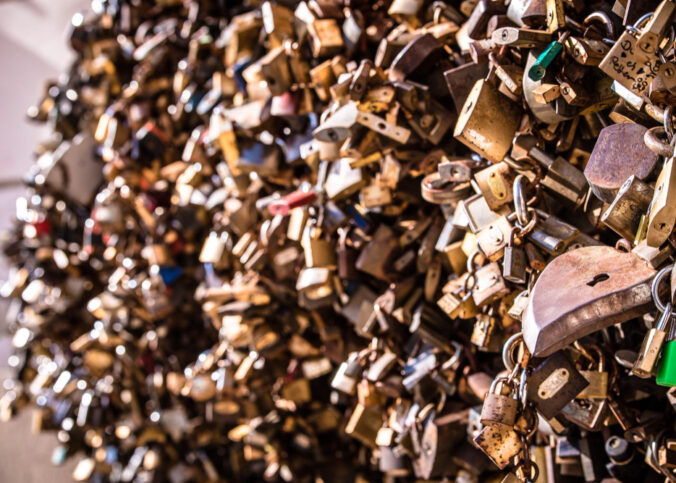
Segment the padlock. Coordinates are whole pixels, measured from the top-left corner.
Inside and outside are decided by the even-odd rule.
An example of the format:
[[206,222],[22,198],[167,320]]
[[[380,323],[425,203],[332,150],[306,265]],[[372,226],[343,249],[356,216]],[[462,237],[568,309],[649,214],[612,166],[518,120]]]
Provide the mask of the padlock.
[[481,351],[490,351],[494,352],[499,351],[500,347],[496,342],[499,338],[495,337],[496,327],[496,321],[495,317],[485,314],[477,314],[476,318],[470,338],[470,342],[476,346]]
[[345,434],[354,437],[367,446],[374,448],[376,447],[376,439],[378,432],[382,425],[382,418],[377,406],[365,406],[361,404],[357,404],[345,426]]
[[477,183],[490,209],[495,211],[505,204],[512,202],[513,198],[513,192],[511,188],[514,178],[508,165],[504,162],[500,162],[478,172],[474,176]]
[[670,157],[665,163],[659,175],[656,183],[654,195],[648,213],[646,237],[645,237],[647,244],[654,247],[658,247],[664,243],[673,229],[676,219],[674,211],[676,191],[676,170],[674,158]]
[[505,249],[509,242],[512,230],[512,226],[505,216],[498,219],[479,232],[476,237],[477,246],[485,256],[491,261],[498,261],[504,257]]
[[342,392],[351,395],[355,393],[358,380],[357,378],[362,368],[358,352],[352,352],[349,356],[347,361],[342,362],[336,372],[331,382],[331,387]]
[[521,120],[521,109],[506,97],[498,92],[493,85],[484,80],[479,80],[475,84],[464,103],[454,130],[454,137],[474,151],[494,163],[501,162],[509,150],[512,140]]
[[503,469],[512,462],[512,459],[521,452],[522,448],[521,442],[518,434],[510,427],[503,425],[486,425],[473,440],[476,445],[483,451],[498,468]]
[[579,372],[562,351],[558,351],[548,357],[538,366],[534,369],[528,379],[528,399],[534,403],[539,412],[543,414],[546,418],[551,419],[577,396],[589,383]]
[[623,184],[618,191],[616,196],[601,217],[601,221],[607,226],[624,238],[630,240],[634,239],[638,230],[642,215],[647,211],[654,194],[652,188],[647,184],[639,180],[635,175],[631,175]]
[[[555,258],[545,269],[537,280],[529,298],[529,304],[523,316],[523,331],[524,341],[533,355],[542,356],[550,354],[585,335],[644,313],[652,302],[649,282],[656,272],[633,254],[621,252],[609,247],[599,246],[588,246],[569,251]],[[574,296],[563,287],[573,287]],[[594,307],[594,316],[590,318],[590,307]],[[552,283],[551,289],[543,288]]]
[[[505,425],[511,427],[515,425],[519,404],[517,397],[517,391],[512,387],[505,386],[506,378],[496,378],[492,383],[488,393],[486,394],[481,411],[481,423],[485,425],[491,425],[496,424]],[[507,387],[508,394],[503,394],[505,387]]]
[[527,260],[526,253],[524,249],[515,245],[515,238],[518,228],[514,227],[511,231],[509,241],[504,250],[503,269],[503,275],[504,279],[510,282],[520,284],[526,283],[527,273]]
[[585,169],[584,174],[595,195],[601,200],[611,203],[626,180],[632,175],[641,180],[647,180],[654,170],[657,163],[657,155],[647,147],[643,141],[644,136],[647,129],[639,124],[628,123],[626,124],[614,124],[603,129],[600,133]]
[[[674,359],[676,356],[676,342],[674,339],[676,328],[676,324],[672,323],[669,332],[669,336],[667,341],[662,343],[663,345],[659,362],[657,366],[656,379],[656,383],[663,386],[672,387],[676,386],[676,369]],[[665,308],[665,313],[671,309],[669,302]]]
[[608,399],[575,399],[566,405],[561,411],[565,418],[573,422],[587,431],[598,431],[605,417],[608,407]]
[[619,84],[639,97],[646,93],[651,82],[659,72],[662,64],[657,52],[658,46],[669,24],[670,19],[675,11],[671,2],[663,1],[642,29],[638,29],[639,25],[635,24],[633,29],[626,29],[611,48],[600,63],[599,68]]
[[491,303],[509,293],[509,290],[502,275],[502,271],[498,263],[492,262],[478,269],[475,273],[475,282],[472,291],[472,297],[477,307],[481,307]]
[[[590,349],[598,355],[598,365],[596,370],[592,369],[582,370],[579,371],[582,376],[589,382],[589,385],[580,392],[576,397],[578,399],[606,399],[608,395],[609,375],[606,369],[605,356],[601,350],[595,346],[590,346],[586,347],[582,346],[586,349]],[[582,353],[587,357],[590,355]]]
[[416,471],[420,477],[427,479],[439,476],[445,474],[452,468],[453,462],[448,456],[460,442],[464,436],[464,429],[456,414],[451,413],[446,415],[436,415],[430,416],[425,424],[422,432],[420,444],[421,448],[418,465],[419,470]]
[[666,306],[654,328],[651,328],[645,336],[638,353],[638,356],[632,368],[632,374],[642,378],[648,378],[652,376],[654,370],[669,330],[671,319],[671,306],[669,301]]

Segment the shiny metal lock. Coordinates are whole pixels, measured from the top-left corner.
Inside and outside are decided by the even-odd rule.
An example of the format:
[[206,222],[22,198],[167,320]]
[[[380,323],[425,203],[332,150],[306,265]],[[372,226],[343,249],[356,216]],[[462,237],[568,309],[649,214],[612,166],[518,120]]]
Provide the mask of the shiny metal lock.
[[501,216],[498,220],[482,230],[478,233],[476,238],[477,244],[482,253],[491,261],[497,261],[504,257],[504,250],[509,241],[513,226],[508,222],[507,217]]
[[549,419],[553,418],[585,388],[590,384],[579,372],[562,351],[558,351],[545,359],[540,365],[535,368],[528,378],[528,398],[545,417]]
[[650,378],[653,373],[670,327],[672,316],[672,310],[671,303],[667,303],[654,328],[651,328],[645,336],[638,353],[638,356],[632,368],[632,374],[642,378]]
[[588,431],[596,431],[600,430],[608,408],[608,403],[607,399],[576,399],[565,406],[561,412],[565,418]]
[[519,407],[518,394],[514,387],[507,386],[507,394],[503,394],[507,378],[496,378],[493,382],[484,400],[481,412],[481,423],[485,425],[499,424],[511,427],[515,424]]

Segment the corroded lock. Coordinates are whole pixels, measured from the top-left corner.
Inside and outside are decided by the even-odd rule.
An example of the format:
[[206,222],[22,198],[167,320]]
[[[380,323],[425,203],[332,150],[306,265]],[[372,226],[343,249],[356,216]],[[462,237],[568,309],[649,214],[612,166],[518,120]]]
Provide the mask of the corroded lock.
[[[492,383],[489,391],[484,400],[481,412],[481,423],[486,425],[497,424],[505,425],[510,427],[515,424],[519,406],[518,393],[513,386],[507,386],[508,378],[496,378]],[[503,394],[506,387],[508,394]]]

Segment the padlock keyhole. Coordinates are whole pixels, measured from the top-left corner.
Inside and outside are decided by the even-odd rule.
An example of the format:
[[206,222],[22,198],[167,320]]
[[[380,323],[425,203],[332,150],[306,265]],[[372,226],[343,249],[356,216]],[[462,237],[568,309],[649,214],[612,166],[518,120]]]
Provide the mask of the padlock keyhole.
[[608,274],[604,273],[594,276],[594,277],[590,282],[586,282],[588,286],[593,287],[597,284],[604,281],[608,280],[610,277]]

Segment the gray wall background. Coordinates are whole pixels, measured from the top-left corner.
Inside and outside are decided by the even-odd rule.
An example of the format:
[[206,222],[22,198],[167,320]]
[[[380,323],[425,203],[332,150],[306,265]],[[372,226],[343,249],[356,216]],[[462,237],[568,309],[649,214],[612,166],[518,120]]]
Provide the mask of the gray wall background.
[[[0,186],[4,181],[20,178],[34,159],[33,152],[36,142],[47,137],[47,131],[38,125],[28,123],[25,116],[26,108],[39,100],[45,80],[58,78],[72,60],[66,41],[67,27],[73,14],[87,8],[88,2],[81,0],[0,0],[0,62],[3,72],[0,76]],[[31,410],[27,409],[9,423],[0,424],[0,483],[61,482],[71,481],[71,474],[75,461],[70,461],[61,467],[53,467],[50,461],[52,449],[57,445],[55,433],[48,432],[37,435],[31,433]],[[25,191],[20,187],[0,188],[0,231],[8,228],[14,215],[15,199]],[[6,303],[0,301],[0,380],[4,380],[10,373],[7,367],[7,358],[11,351],[11,345],[5,324]],[[0,263],[0,280],[5,280],[7,268],[3,259]]]

